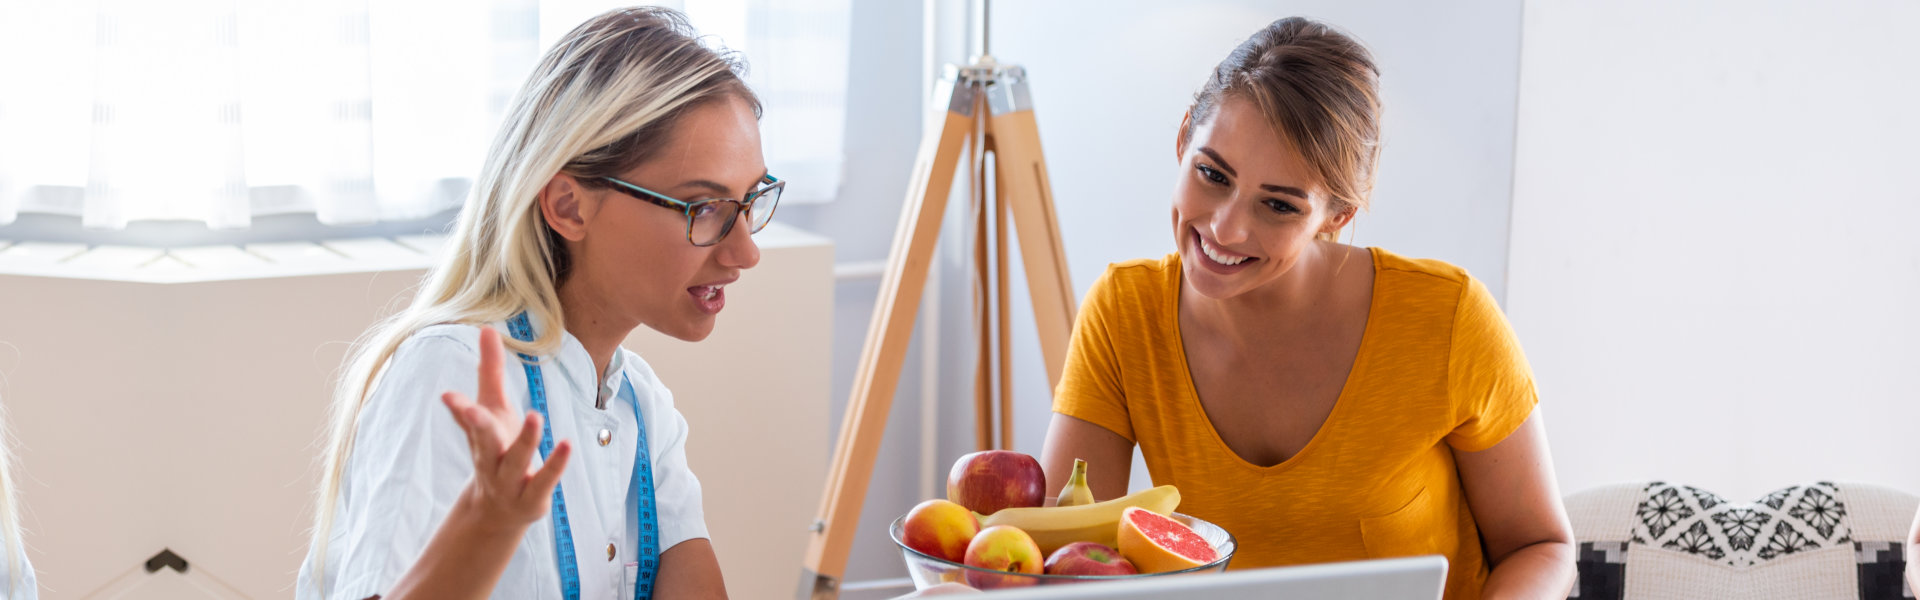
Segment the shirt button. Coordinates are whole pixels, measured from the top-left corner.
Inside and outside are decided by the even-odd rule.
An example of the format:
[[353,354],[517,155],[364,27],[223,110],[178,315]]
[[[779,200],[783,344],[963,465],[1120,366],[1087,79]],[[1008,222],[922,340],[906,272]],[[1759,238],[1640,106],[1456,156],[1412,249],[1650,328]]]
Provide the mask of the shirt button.
[[601,429],[598,434],[597,439],[599,445],[604,446],[609,445],[612,439],[612,434],[610,430],[606,429]]
[[616,546],[610,542],[607,547],[607,552],[608,560],[611,561],[615,559],[616,555]]

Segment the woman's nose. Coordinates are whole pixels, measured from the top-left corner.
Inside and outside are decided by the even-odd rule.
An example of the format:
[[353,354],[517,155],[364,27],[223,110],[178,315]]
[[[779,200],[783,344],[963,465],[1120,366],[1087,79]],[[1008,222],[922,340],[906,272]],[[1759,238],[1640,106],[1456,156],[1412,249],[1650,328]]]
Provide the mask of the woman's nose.
[[1244,203],[1237,197],[1216,208],[1210,220],[1211,232],[1215,241],[1221,244],[1235,244],[1245,241],[1250,233],[1246,223],[1250,215],[1240,206]]
[[756,266],[760,258],[760,251],[751,234],[751,225],[744,211],[736,217],[735,226],[721,242],[718,249],[718,259],[724,267],[739,269],[748,269]]

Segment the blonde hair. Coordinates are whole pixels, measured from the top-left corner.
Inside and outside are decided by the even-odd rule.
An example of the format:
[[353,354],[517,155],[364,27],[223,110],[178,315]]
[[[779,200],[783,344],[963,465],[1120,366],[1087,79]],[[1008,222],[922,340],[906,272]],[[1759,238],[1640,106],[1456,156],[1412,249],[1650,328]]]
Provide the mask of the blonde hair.
[[6,583],[7,589],[16,594],[25,578],[24,546],[18,520],[16,487],[11,473],[12,455],[12,438],[6,425],[9,421],[4,407],[0,407],[0,538],[4,538],[4,543],[9,579]]
[[[632,169],[657,153],[673,127],[687,111],[703,103],[729,97],[745,100],[758,116],[761,105],[740,78],[745,67],[732,53],[704,45],[682,15],[670,9],[643,7],[609,11],[577,26],[548,50],[518,93],[484,160],[483,168],[460,215],[442,261],[436,265],[408,308],[374,326],[358,343],[335,389],[329,449],[317,494],[313,559],[316,585],[323,585],[327,539],[331,532],[342,476],[353,450],[358,416],[389,358],[406,339],[425,327],[447,323],[482,324],[500,321],[524,310],[535,323],[564,323],[556,289],[570,269],[566,248],[547,225],[536,200],[541,190],[556,174],[565,172],[586,182]],[[509,351],[537,357],[557,352],[563,328],[545,326],[536,340],[504,339]]]

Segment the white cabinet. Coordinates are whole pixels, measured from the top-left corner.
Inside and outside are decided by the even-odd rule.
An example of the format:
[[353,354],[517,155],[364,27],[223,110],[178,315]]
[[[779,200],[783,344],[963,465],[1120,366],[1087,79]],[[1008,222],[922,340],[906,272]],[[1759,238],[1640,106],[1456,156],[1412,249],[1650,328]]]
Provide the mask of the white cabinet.
[[[14,438],[26,543],[46,599],[209,597],[193,591],[202,577],[232,588],[243,598],[288,598],[304,554],[332,384],[350,343],[379,318],[404,305],[433,249],[410,237],[416,256],[378,256],[378,242],[342,245],[363,258],[316,265],[223,265],[218,270],[240,278],[215,278],[189,260],[121,261],[83,269],[41,264],[8,271],[0,255],[0,393]],[[733,596],[747,599],[790,595],[825,474],[828,454],[832,248],[826,239],[776,225],[761,233],[762,262],[728,289],[728,306],[711,338],[695,346],[642,330],[626,341],[666,380],[692,427],[688,459],[705,486],[708,524]],[[188,576],[165,569],[147,576],[142,564],[165,547],[190,561]]]

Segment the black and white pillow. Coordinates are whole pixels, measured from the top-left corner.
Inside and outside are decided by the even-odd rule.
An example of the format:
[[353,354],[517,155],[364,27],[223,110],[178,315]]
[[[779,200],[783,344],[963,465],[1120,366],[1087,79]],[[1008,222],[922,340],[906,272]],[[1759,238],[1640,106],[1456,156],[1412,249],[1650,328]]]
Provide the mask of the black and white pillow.
[[[1786,572],[1810,569],[1819,590],[1864,600],[1909,600],[1915,597],[1904,581],[1904,526],[1911,521],[1917,500],[1912,495],[1873,486],[1839,485],[1829,481],[1780,489],[1750,503],[1732,503],[1711,492],[1688,486],[1654,482],[1643,485],[1611,486],[1568,497],[1568,507],[1576,528],[1578,581],[1570,597],[1585,600],[1620,600],[1633,595],[1661,595],[1670,591],[1686,596],[1686,590],[1720,583],[1765,597],[1798,597],[1795,592],[1774,592],[1774,584]],[[1838,573],[1831,548],[1842,547],[1851,553],[1852,573]],[[1850,514],[1849,499],[1865,503],[1865,516]],[[1675,567],[1674,560],[1698,566]],[[1781,568],[1757,571],[1778,562]]]
[[1706,490],[1658,482],[1648,484],[1636,512],[1638,520],[1631,542],[1638,545],[1654,546],[1701,556],[1735,568],[1745,568],[1788,555],[1853,542],[1846,520],[1846,507],[1837,498],[1837,488],[1831,482],[1789,487],[1771,493],[1751,504],[1733,504]]

